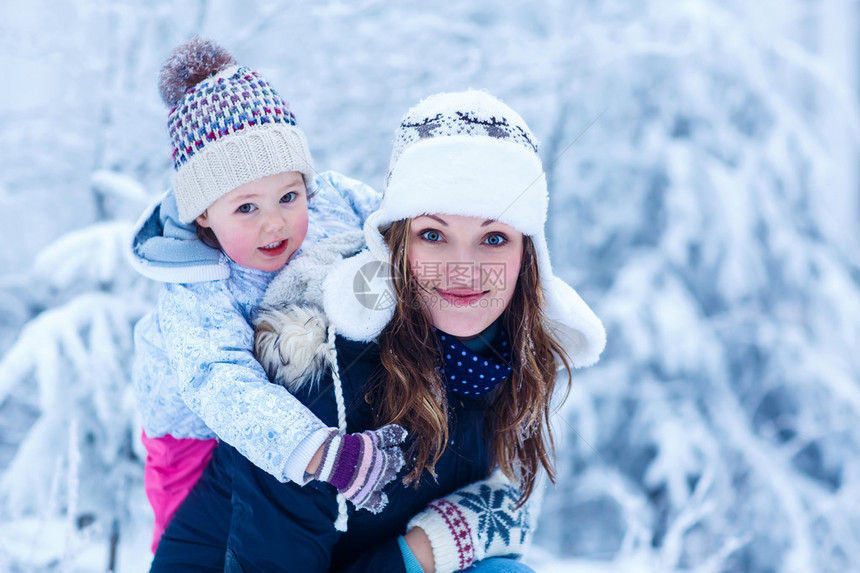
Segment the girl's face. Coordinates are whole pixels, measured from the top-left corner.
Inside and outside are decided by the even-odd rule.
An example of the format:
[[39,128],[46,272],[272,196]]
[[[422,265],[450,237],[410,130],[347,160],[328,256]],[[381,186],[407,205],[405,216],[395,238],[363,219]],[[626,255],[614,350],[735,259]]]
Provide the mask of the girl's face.
[[283,267],[300,247],[306,236],[308,227],[307,192],[302,175],[298,172],[283,172],[241,185],[215,201],[196,221],[200,226],[211,228],[224,252],[235,262],[246,267],[267,271],[276,271]]
[[512,227],[497,221],[458,215],[434,214],[412,218],[409,234],[407,255],[411,271],[419,283],[420,298],[435,327],[449,334],[462,338],[473,337],[483,331],[501,315],[512,299],[521,265],[524,235]]

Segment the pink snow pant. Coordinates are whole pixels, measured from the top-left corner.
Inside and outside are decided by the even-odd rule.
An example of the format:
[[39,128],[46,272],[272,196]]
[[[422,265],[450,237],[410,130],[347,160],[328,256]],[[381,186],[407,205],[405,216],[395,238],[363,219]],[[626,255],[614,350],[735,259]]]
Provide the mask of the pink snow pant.
[[176,511],[200,477],[212,454],[213,449],[219,442],[215,439],[176,439],[169,435],[150,439],[142,432],[141,438],[147,452],[144,473],[144,484],[147,497],[154,511],[155,515],[151,550],[155,553],[162,535]]

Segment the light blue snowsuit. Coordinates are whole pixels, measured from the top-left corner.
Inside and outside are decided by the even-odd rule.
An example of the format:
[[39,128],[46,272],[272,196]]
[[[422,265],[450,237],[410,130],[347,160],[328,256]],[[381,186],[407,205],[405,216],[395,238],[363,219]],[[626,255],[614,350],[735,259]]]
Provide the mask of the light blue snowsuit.
[[[303,475],[308,462],[328,434],[322,422],[284,388],[270,382],[253,354],[252,312],[259,304],[271,279],[277,274],[243,267],[198,240],[193,226],[179,222],[174,195],[170,191],[139,220],[132,243],[132,264],[145,276],[164,282],[155,310],[140,320],[135,329],[135,356],[133,382],[144,429],[149,438],[169,435],[175,438],[220,439],[232,445],[249,460],[278,479],[305,482]],[[334,172],[325,172],[315,177],[309,188],[309,227],[304,247],[343,231],[360,229],[367,216],[378,207],[380,195],[368,186]]]

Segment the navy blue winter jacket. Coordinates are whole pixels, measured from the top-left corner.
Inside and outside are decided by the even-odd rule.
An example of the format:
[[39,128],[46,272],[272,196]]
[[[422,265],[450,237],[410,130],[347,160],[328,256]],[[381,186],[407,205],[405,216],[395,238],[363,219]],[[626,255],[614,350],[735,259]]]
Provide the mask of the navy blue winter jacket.
[[[338,512],[334,488],[328,484],[314,481],[302,487],[292,483],[281,483],[240,456],[233,456],[233,516],[228,543],[227,571],[354,571],[405,572],[397,540],[411,517],[423,510],[429,502],[488,476],[490,469],[488,442],[484,427],[486,400],[468,400],[449,393],[449,444],[436,466],[437,480],[426,471],[417,489],[413,485],[404,486],[399,478],[385,488],[390,504],[378,515],[349,506],[348,529],[344,534],[335,530],[334,525]],[[364,399],[368,384],[382,372],[377,343],[360,343],[338,338],[336,345],[347,416],[347,433],[353,433],[375,428],[371,408]],[[330,372],[316,385],[308,384],[295,395],[326,424],[337,426],[336,402]]]
[[[467,399],[449,393],[449,444],[436,466],[437,480],[426,471],[417,489],[397,479],[384,489],[390,500],[384,511],[376,515],[348,504],[348,530],[344,533],[336,531],[334,525],[338,512],[334,487],[314,480],[302,487],[292,482],[282,483],[221,442],[203,476],[173,518],[159,546],[151,571],[218,571],[349,572],[406,573],[396,536],[403,534],[408,520],[425,508],[429,502],[488,476],[490,469],[488,442],[484,425],[487,399]],[[363,398],[370,382],[382,372],[377,343],[361,343],[338,338],[336,346],[347,415],[348,434],[374,428],[371,408]],[[331,375],[328,370],[318,385],[308,384],[295,395],[325,423],[337,427],[337,410]]]

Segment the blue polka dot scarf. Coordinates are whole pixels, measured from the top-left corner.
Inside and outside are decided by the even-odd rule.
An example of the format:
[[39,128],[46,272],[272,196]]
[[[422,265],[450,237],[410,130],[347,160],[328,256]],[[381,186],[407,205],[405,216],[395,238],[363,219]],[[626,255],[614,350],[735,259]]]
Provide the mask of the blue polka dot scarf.
[[489,393],[512,373],[511,362],[511,344],[504,329],[502,327],[487,349],[487,355],[476,352],[467,347],[455,337],[437,330],[443,355],[443,374],[449,391],[469,397],[478,397]]

